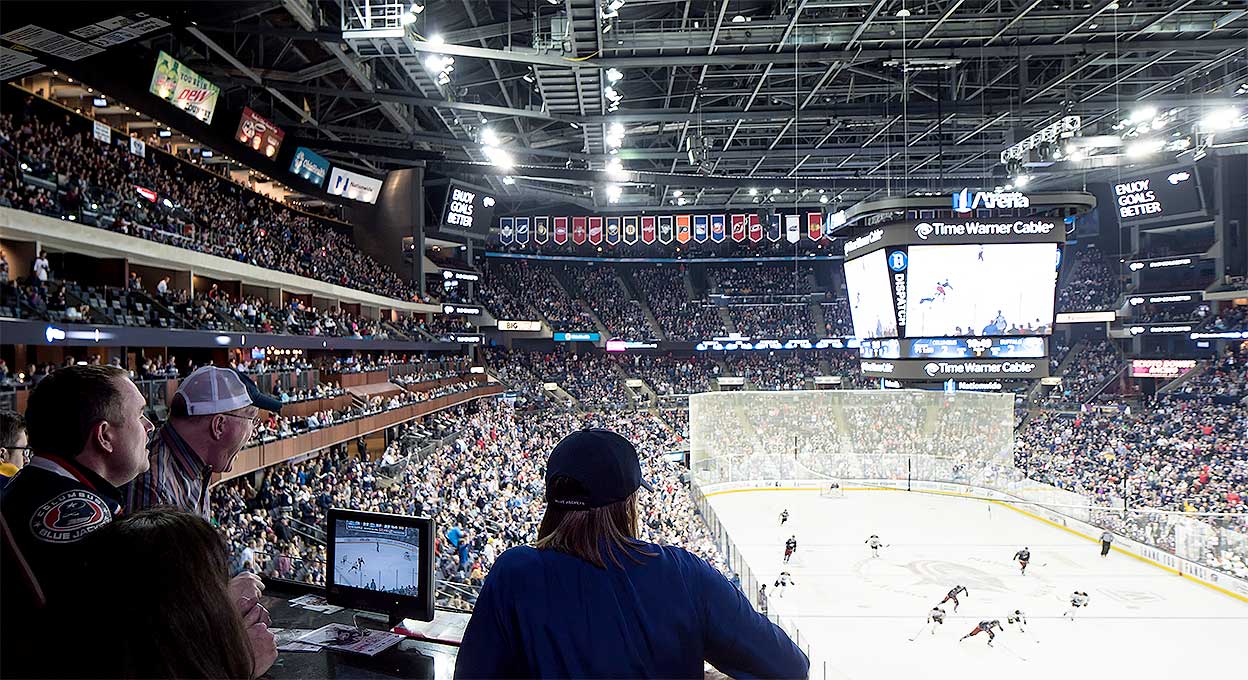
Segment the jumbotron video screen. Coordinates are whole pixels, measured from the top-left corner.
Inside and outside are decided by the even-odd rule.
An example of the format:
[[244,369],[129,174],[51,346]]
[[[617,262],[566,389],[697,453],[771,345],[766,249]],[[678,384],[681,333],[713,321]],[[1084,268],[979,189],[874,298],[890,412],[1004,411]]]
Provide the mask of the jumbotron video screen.
[[1057,243],[1000,243],[996,244],[956,244],[899,246],[872,251],[845,261],[845,275],[855,336],[861,339],[1020,336],[1044,336],[1052,332],[1060,250]]
[[1057,271],[1057,245],[1045,243],[910,246],[907,288],[907,337],[943,337],[1021,335],[1049,335],[1052,329]]

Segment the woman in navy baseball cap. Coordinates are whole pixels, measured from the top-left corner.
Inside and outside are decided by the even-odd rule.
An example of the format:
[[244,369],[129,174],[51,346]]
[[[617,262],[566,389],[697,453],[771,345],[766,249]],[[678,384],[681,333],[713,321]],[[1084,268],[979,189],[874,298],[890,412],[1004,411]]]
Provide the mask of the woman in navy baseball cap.
[[547,508],[534,545],[513,548],[500,555],[488,574],[470,620],[456,661],[455,678],[604,678],[608,677],[703,678],[706,660],[730,677],[807,678],[809,660],[781,629],[756,612],[744,595],[705,561],[681,548],[652,544],[639,538],[638,490],[648,490],[635,447],[623,436],[606,430],[588,429],[569,434],[551,451],[545,476]]

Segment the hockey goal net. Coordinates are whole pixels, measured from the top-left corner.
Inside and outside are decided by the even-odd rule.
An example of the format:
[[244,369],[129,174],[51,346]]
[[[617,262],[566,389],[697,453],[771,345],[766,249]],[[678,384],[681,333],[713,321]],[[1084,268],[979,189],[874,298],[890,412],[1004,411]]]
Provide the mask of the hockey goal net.
[[844,498],[844,493],[842,485],[839,481],[824,482],[820,488],[820,497],[825,498]]

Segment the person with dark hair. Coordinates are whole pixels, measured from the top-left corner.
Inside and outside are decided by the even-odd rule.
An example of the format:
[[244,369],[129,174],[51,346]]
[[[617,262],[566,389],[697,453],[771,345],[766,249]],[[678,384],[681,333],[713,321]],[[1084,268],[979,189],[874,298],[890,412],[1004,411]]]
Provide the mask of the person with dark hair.
[[626,438],[608,430],[588,429],[569,434],[551,452],[545,474],[547,507],[534,545],[512,548],[499,556],[484,582],[457,657],[455,678],[532,677],[632,677],[703,678],[705,661],[733,677],[806,678],[810,661],[779,627],[754,610],[745,596],[703,560],[683,549],[639,541],[637,493],[650,486],[643,480],[636,450]]
[[49,374],[30,394],[25,415],[26,427],[33,458],[10,482],[0,503],[0,509],[13,532],[15,541],[51,603],[56,599],[61,589],[81,575],[82,539],[111,522],[122,508],[119,488],[147,469],[146,443],[153,426],[144,415],[146,400],[124,371],[110,366],[74,365]]
[[[166,509],[142,511],[117,520],[93,534],[86,542],[85,570],[75,590],[75,609],[108,613],[110,623],[76,639],[72,663],[82,663],[73,675],[112,678],[254,678],[267,671],[278,656],[266,609],[257,604],[244,620],[228,591],[226,546],[219,531],[197,515]],[[158,574],[152,574],[151,565],[158,565]]]
[[24,420],[21,415],[13,411],[0,411],[0,490],[4,489],[12,478],[26,463],[30,449],[28,445]]

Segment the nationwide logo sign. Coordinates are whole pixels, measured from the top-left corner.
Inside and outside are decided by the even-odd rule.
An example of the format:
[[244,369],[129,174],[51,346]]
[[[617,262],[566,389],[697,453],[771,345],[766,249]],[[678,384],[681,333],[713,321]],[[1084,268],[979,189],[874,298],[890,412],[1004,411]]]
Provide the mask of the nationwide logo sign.
[[973,192],[969,188],[965,188],[953,195],[952,206],[956,212],[965,213],[971,212],[977,209],[997,209],[1030,208],[1030,199],[1025,195],[1018,192],[1005,192],[995,191],[991,192],[977,191]]

